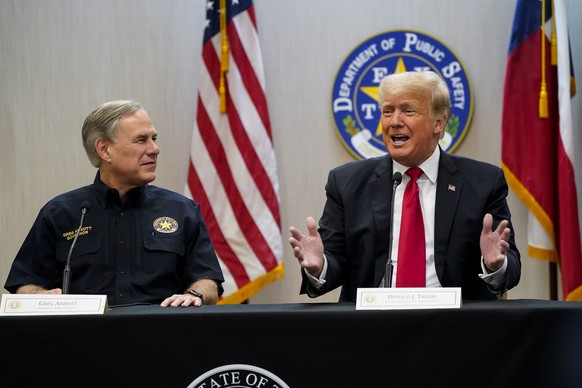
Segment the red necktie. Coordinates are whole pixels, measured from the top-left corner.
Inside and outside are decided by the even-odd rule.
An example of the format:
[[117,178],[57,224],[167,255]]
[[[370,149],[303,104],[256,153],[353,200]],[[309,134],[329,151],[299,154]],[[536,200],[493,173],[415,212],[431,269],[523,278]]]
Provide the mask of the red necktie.
[[396,284],[397,287],[426,287],[426,257],[425,236],[422,212],[419,199],[419,188],[417,184],[417,180],[423,172],[420,168],[415,167],[405,171],[411,178],[405,189],[402,205],[402,213],[398,253]]

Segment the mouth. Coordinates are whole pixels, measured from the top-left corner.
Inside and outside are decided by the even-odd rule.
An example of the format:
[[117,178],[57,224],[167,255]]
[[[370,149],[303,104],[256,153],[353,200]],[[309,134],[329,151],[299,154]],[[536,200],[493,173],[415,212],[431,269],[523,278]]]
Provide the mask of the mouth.
[[408,136],[400,134],[398,135],[392,135],[391,138],[391,142],[396,146],[405,144],[409,139],[409,136]]

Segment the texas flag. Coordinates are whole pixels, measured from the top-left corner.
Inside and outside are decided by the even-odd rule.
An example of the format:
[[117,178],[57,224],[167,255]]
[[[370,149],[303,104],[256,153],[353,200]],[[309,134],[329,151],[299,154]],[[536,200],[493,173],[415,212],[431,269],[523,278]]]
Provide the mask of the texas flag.
[[529,209],[528,236],[528,257],[559,263],[564,300],[582,300],[582,260],[577,198],[574,170],[574,152],[571,98],[575,91],[571,66],[566,14],[564,0],[518,0],[516,8],[508,55],[504,89],[502,135],[502,166],[511,188]]

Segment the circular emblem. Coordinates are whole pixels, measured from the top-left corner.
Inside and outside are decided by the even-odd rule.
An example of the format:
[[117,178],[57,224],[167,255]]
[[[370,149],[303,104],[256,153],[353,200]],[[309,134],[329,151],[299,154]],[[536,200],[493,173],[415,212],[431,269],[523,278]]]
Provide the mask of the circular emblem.
[[178,228],[178,224],[177,221],[170,217],[159,217],[153,222],[153,226],[156,231],[162,233],[171,233],[176,232]]
[[289,388],[289,386],[274,374],[264,369],[255,366],[243,364],[231,364],[212,369],[199,377],[190,384],[187,388],[204,388],[208,387],[235,388],[274,387]]
[[21,307],[21,303],[19,301],[15,300],[16,301],[11,301],[9,304],[9,308],[12,310],[19,310]]
[[395,30],[386,32],[372,37],[361,44],[351,52],[341,66],[336,76],[332,93],[332,110],[336,132],[342,143],[356,159],[366,159],[387,154],[382,137],[378,93],[379,84],[386,75],[408,71],[433,71],[442,77],[448,85],[451,98],[451,116],[447,124],[444,137],[439,144],[446,152],[453,152],[464,137],[469,128],[473,111],[473,94],[468,75],[458,57],[441,42],[423,33],[405,30]]

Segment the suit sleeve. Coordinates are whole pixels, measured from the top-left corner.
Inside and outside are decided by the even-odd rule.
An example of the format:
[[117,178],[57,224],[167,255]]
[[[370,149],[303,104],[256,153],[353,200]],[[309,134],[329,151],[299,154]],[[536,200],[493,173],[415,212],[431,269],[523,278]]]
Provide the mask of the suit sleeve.
[[342,285],[344,276],[343,275],[345,264],[345,253],[346,249],[345,244],[344,209],[343,200],[337,186],[335,171],[331,170],[325,187],[326,195],[326,201],[321,219],[319,221],[319,231],[324,245],[328,268],[325,284],[318,288],[313,287],[302,270],[303,281],[302,279],[301,293],[306,293],[311,297],[316,297],[324,294]]
[[516,245],[514,229],[511,220],[511,214],[506,200],[508,193],[508,186],[502,170],[498,169],[497,177],[494,190],[493,190],[489,207],[486,209],[486,213],[491,213],[493,217],[493,228],[495,229],[502,220],[508,220],[511,231],[509,242],[509,248],[507,252],[507,261],[508,259],[504,291],[510,289],[516,286],[519,282],[521,274],[521,267],[520,254]]

